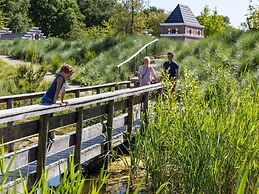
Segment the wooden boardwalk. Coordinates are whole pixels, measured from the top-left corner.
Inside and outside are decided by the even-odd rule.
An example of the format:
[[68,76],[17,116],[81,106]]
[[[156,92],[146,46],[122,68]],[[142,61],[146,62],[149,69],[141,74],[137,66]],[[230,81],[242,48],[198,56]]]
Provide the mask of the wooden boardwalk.
[[[65,170],[68,165],[68,158],[72,153],[76,164],[80,164],[91,161],[92,159],[102,157],[108,157],[113,148],[125,142],[132,131],[140,126],[140,110],[133,110],[143,102],[143,119],[147,123],[147,116],[149,93],[155,92],[158,93],[162,88],[161,84],[153,84],[155,85],[146,86],[139,88],[127,88],[104,93],[96,94],[90,96],[80,97],[69,99],[69,105],[65,106],[53,105],[34,105],[3,110],[0,111],[0,125],[7,125],[0,128],[0,134],[3,140],[5,146],[32,136],[39,136],[37,145],[30,146],[14,152],[6,153],[4,157],[5,161],[5,168],[10,162],[9,178],[3,183],[2,175],[0,179],[5,188],[16,186],[17,191],[22,190],[21,180],[28,176],[28,179],[24,181],[30,189],[32,184],[39,179],[44,170],[48,172],[48,179],[58,176]],[[77,129],[73,132],[59,137],[51,144],[47,144],[47,135],[48,131],[71,126]],[[92,125],[85,127],[87,121],[91,121]],[[49,113],[54,113],[54,116],[50,117]]]

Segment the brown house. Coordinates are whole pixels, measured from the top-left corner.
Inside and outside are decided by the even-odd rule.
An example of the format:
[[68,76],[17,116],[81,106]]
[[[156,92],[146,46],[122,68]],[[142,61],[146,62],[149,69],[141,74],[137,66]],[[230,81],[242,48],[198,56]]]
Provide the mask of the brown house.
[[166,20],[165,23],[160,24],[161,32],[160,36],[174,39],[186,41],[191,40],[195,40],[199,39],[204,38],[204,26],[200,25],[200,24],[188,6],[179,4],[177,6]]

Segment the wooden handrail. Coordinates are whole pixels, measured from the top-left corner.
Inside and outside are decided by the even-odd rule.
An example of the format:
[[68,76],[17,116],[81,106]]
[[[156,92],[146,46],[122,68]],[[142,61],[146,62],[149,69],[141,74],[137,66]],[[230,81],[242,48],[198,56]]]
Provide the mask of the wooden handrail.
[[[122,81],[122,82],[115,83],[117,82],[109,83],[107,83],[99,85],[92,86],[80,87],[71,89],[67,89],[66,92],[67,93],[74,93],[78,91],[83,92],[87,91],[100,89],[103,88],[115,87],[121,85],[126,85],[132,83],[129,81]],[[15,101],[16,100],[20,100],[31,99],[35,98],[42,97],[42,95],[46,92],[44,91],[45,92],[40,92],[30,93],[14,95],[6,96],[1,96],[0,99],[0,103],[6,102],[11,99]]]
[[12,109],[0,110],[0,124],[23,119],[31,117],[36,116],[58,112],[71,109],[78,108],[104,102],[107,102],[111,100],[115,100],[119,98],[127,97],[141,94],[152,91],[161,89],[162,88],[162,84],[160,83],[156,83],[158,84],[154,84],[136,88],[118,90],[113,92],[109,92],[105,93],[82,97],[78,98],[68,99],[68,105],[66,106],[61,106],[57,104],[47,105],[40,105],[42,104],[15,108]]
[[123,65],[130,61],[131,60],[135,57],[142,51],[147,47],[152,44],[158,41],[158,39],[156,39],[150,42],[145,45],[140,49],[133,55],[125,61],[121,63],[118,65],[117,64],[117,68],[119,68]]
[[[112,131],[122,125],[116,123],[113,112],[128,109],[128,114],[125,115],[118,121],[123,123],[123,126],[127,125],[127,131],[130,135],[133,123],[133,106],[144,102],[143,110],[144,120],[148,125],[148,119],[147,115],[148,107],[148,94],[154,91],[158,91],[162,89],[162,83],[154,84],[136,88],[129,88],[88,96],[75,98],[67,100],[70,103],[66,106],[60,106],[56,104],[50,105],[33,105],[4,110],[0,110],[0,123],[7,123],[20,120],[21,122],[16,123],[10,127],[0,127],[0,135],[5,145],[19,141],[22,139],[37,135],[39,135],[38,144],[19,151],[15,153],[4,154],[6,164],[11,161],[11,157],[15,156],[16,158],[11,168],[14,171],[18,170],[24,166],[36,161],[36,171],[30,171],[29,177],[29,183],[32,184],[40,178],[47,164],[47,158],[60,152],[69,149],[74,146],[73,150],[76,164],[80,164],[86,161],[86,157],[83,156],[86,150],[82,146],[82,142],[101,136],[105,137],[102,143],[93,144],[96,148],[97,154],[87,155],[90,159],[99,156],[108,156],[116,144],[115,138]],[[47,135],[48,131],[68,126],[76,123],[76,133],[72,133],[65,136],[65,137],[54,142],[53,146],[48,147],[47,143]],[[106,120],[88,128],[83,128],[83,121],[98,117],[106,114]],[[64,166],[57,166],[60,162],[68,160],[63,158],[54,164],[47,167],[50,169],[56,169],[51,177],[58,176],[55,173],[64,171]],[[123,133],[120,133],[118,137],[123,137],[119,141],[124,143]],[[49,113],[63,112],[60,114],[50,116]],[[35,120],[28,120],[25,118],[33,118]],[[64,113],[63,110],[71,110]],[[89,153],[93,146],[87,151]],[[57,158],[55,155],[53,158]]]

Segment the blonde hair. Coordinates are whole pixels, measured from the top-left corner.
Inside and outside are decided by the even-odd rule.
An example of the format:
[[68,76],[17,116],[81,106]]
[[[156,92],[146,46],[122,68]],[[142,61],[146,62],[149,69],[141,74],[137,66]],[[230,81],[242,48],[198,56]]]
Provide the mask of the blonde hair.
[[150,57],[147,56],[143,58],[145,59],[143,60],[147,60],[149,65],[150,65],[151,61]]

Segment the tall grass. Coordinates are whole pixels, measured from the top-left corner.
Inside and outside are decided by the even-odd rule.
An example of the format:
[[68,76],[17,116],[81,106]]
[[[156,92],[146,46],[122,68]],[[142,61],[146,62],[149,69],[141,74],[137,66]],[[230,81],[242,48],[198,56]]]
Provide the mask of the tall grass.
[[141,141],[142,146],[143,160],[151,188],[155,189],[163,182],[169,180],[172,186],[169,193],[235,193],[239,191],[241,193],[254,193],[258,192],[258,185],[259,165],[258,161],[259,151],[259,124],[258,120],[259,116],[259,87],[250,79],[246,84],[239,84],[237,80],[228,72],[218,69],[215,76],[211,82],[201,88],[200,82],[193,72],[184,71],[184,81],[180,82],[178,94],[165,93],[152,110],[152,118],[150,122],[149,127],[145,129],[143,137]]
[[[109,193],[109,191],[106,192],[106,185],[109,180],[109,171],[105,170],[104,167],[100,169],[99,175],[90,179],[90,183],[87,182],[88,176],[82,172],[82,168],[78,168],[78,167],[74,162],[74,155],[70,155],[68,159],[68,167],[65,166],[64,173],[59,175],[59,185],[55,187],[51,186],[48,180],[48,173],[44,172],[38,181],[33,184],[31,188],[27,188],[27,182],[28,177],[22,178],[21,172],[19,172],[21,178],[21,187],[22,191],[18,191],[16,187],[17,185],[15,182],[12,188],[8,188],[4,187],[7,182],[9,178],[10,169],[16,156],[14,155],[11,159],[7,166],[5,166],[4,154],[5,154],[4,146],[0,146],[1,155],[0,162],[1,181],[0,186],[0,192],[3,193],[14,194],[18,193],[29,194],[39,193],[46,194],[87,194],[98,194]],[[141,189],[143,181],[135,184],[133,190],[130,181],[128,181],[125,192],[137,194]],[[164,191],[167,187],[167,183],[165,183],[160,186],[156,192],[158,194]],[[116,189],[117,193],[119,193],[119,189],[117,186]]]
[[[0,41],[0,53],[6,55],[12,56],[13,58],[22,59],[30,62],[34,59],[33,63],[48,64],[48,71],[49,71],[55,74],[63,62],[72,62],[76,70],[75,74],[72,78],[73,82],[83,85],[90,85],[107,82],[116,81],[116,65],[127,59],[144,45],[154,38],[147,36],[122,36],[118,37],[109,37],[93,40],[83,39],[85,38],[74,40],[64,40],[56,38],[49,38],[45,40],[38,41],[20,40],[19,39],[12,41]],[[167,40],[161,40],[157,47],[150,50],[146,55],[160,55],[166,48],[171,49],[173,44],[170,44],[171,41]],[[129,69],[131,69],[134,64],[128,64],[123,71],[123,79],[126,79],[129,75]],[[144,55],[137,59],[142,62]]]

